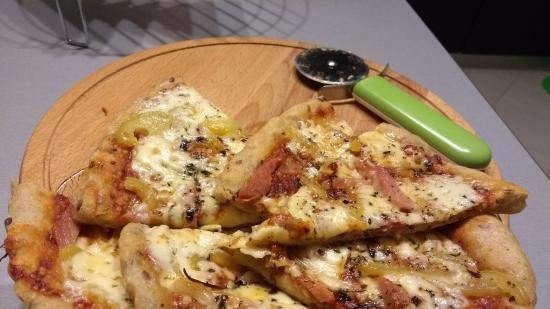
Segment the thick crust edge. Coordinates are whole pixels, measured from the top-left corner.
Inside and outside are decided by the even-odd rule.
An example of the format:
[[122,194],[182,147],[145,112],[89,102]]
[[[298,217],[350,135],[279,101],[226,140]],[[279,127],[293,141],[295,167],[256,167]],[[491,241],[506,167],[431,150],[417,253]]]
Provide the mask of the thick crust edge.
[[530,302],[527,308],[533,308],[536,303],[536,279],[532,268],[526,256],[516,238],[510,230],[495,216],[484,215],[474,217],[456,224],[449,231],[449,235],[451,239],[457,243],[473,258],[478,262],[478,266],[483,270],[498,270],[513,276],[516,280],[523,288]]
[[[10,259],[9,263],[10,267],[16,267],[30,273],[38,271],[42,256],[47,250],[44,240],[48,238],[53,224],[54,209],[53,194],[33,184],[20,184],[12,183],[12,197],[9,203],[8,213],[12,220],[11,224],[7,228],[6,248],[9,254]],[[47,296],[29,286],[29,282],[23,280],[16,280],[14,289],[16,294],[25,304],[29,308],[73,308],[72,304],[60,297],[55,295]],[[57,265],[55,265],[47,272],[52,271],[53,278],[44,277],[45,282],[52,285],[51,279],[56,279]],[[59,286],[50,286],[48,288],[59,289]]]
[[72,309],[74,308],[72,304],[59,297],[55,297],[45,296],[36,292],[28,287],[25,283],[21,282],[16,282],[14,288],[15,292],[29,309],[49,309],[53,308],[60,309]]

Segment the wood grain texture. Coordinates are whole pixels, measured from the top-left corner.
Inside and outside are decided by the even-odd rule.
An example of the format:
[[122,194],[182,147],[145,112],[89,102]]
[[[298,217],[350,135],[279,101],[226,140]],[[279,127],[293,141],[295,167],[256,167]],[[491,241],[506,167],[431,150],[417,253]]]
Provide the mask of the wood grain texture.
[[[318,86],[302,79],[294,69],[293,60],[297,53],[314,45],[301,42],[255,37],[225,37],[180,42],[151,49],[123,58],[95,72],[76,84],[54,103],[38,124],[27,146],[21,168],[20,181],[35,183],[54,190],[73,173],[86,166],[90,156],[114,119],[139,97],[145,96],[153,86],[171,77],[180,77],[240,123],[247,132],[252,132],[269,119],[291,106],[313,97]],[[465,120],[438,96],[412,80],[390,69],[388,79],[466,128],[472,130]],[[356,132],[371,129],[382,120],[360,105],[352,104],[336,105],[337,114],[349,122]],[[381,71],[383,65],[369,60],[365,61],[371,68],[370,74],[376,74]],[[493,176],[500,176],[496,164],[492,162],[486,171]]]

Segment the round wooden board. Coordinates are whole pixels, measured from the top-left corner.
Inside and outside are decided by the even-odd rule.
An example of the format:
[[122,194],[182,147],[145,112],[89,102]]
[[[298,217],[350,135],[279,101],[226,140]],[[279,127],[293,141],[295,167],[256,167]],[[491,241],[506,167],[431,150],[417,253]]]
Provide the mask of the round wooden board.
[[[28,144],[23,160],[20,177],[20,182],[33,182],[54,190],[72,174],[86,166],[90,156],[106,133],[111,122],[135,100],[146,95],[152,87],[171,77],[180,77],[240,123],[247,132],[252,132],[273,116],[277,115],[290,106],[305,101],[315,95],[315,86],[299,77],[293,66],[293,59],[297,53],[314,45],[300,42],[263,38],[226,37],[187,41],[158,47],[125,57],[97,71],[75,85],[56,101],[37,126]],[[454,110],[435,94],[406,77],[391,70],[387,74],[389,79],[458,123],[471,130],[469,126]],[[371,129],[382,120],[358,104],[336,105],[337,113],[351,124],[356,132]],[[381,71],[382,65],[366,59],[373,75]],[[493,161],[486,171],[495,176],[500,176]]]

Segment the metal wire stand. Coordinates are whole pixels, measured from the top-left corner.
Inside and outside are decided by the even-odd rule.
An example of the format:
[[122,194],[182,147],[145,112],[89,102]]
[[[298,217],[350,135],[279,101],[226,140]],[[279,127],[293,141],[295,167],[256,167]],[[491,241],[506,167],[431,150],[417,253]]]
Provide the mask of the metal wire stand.
[[60,4],[60,0],[55,0],[58,14],[60,21],[61,26],[64,33],[67,44],[83,48],[87,48],[89,45],[89,34],[86,20],[82,4],[82,0],[77,0],[77,3],[83,31],[84,35],[84,42],[75,41],[71,39],[68,31],[63,13]]

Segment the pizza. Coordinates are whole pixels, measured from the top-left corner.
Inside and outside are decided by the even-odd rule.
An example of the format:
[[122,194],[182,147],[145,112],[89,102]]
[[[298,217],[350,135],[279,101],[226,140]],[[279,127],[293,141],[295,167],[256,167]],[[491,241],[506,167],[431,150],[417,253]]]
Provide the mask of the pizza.
[[171,308],[178,309],[213,308],[327,308],[350,309],[460,308],[472,309],[533,308],[536,301],[534,273],[512,233],[492,214],[520,212],[525,206],[527,192],[518,186],[454,164],[417,137],[386,123],[356,136],[348,124],[337,118],[330,104],[313,100],[293,107],[268,121],[256,134],[246,138],[237,123],[180,79],[171,78],[137,101],[115,121],[83,171],[74,194],[66,196],[29,184],[13,184],[4,246],[9,259],[8,272],[15,283],[15,292],[29,308]]
[[67,197],[49,192],[34,185],[21,184],[13,186],[12,197],[9,207],[10,218],[7,227],[7,236],[4,245],[9,258],[8,273],[15,282],[15,292],[29,308],[133,308],[123,283],[117,247],[118,237],[116,233],[95,227],[80,226],[73,219],[73,207]]
[[165,224],[175,227],[195,227],[214,223],[226,226],[236,226],[256,221],[254,217],[230,207],[220,208],[212,196],[215,187],[214,176],[221,172],[230,157],[241,150],[246,140],[235,122],[193,89],[177,79],[171,79],[155,88],[150,95],[135,102],[130,110],[120,117],[91,159],[81,178],[75,203],[77,221],[109,227],[121,227],[130,221],[153,225]]
[[254,269],[275,285],[309,306],[317,308],[467,308],[471,309],[492,308],[533,308],[535,301],[535,286],[534,275],[525,256],[513,235],[495,216],[479,216],[449,229],[409,234],[400,238],[382,237],[331,244],[318,244],[294,247],[273,246],[269,247],[254,247],[238,244],[231,245],[234,251],[230,254],[236,262]]
[[258,280],[256,275],[234,263],[229,255],[220,249],[232,239],[228,234],[198,229],[170,229],[166,226],[149,227],[141,224],[132,223],[125,226],[121,233],[120,244],[122,270],[129,292],[133,299],[136,308],[251,308],[306,308],[285,294]]
[[223,173],[219,174],[216,195],[220,202],[235,205],[245,211],[258,215],[264,219],[262,223],[253,227],[248,239],[252,245],[275,243],[293,245],[357,239],[367,237],[404,234],[433,228],[483,213],[514,213],[524,209],[527,192],[516,185],[488,176],[480,171],[458,166],[439,154],[423,141],[403,130],[388,124],[381,124],[373,130],[354,137],[350,126],[336,118],[333,107],[328,103],[313,100],[293,107],[278,117],[273,118],[249,140],[243,150],[234,156]]

